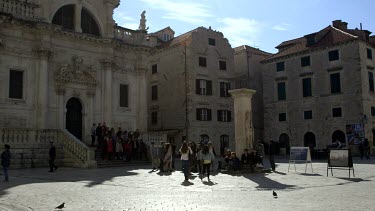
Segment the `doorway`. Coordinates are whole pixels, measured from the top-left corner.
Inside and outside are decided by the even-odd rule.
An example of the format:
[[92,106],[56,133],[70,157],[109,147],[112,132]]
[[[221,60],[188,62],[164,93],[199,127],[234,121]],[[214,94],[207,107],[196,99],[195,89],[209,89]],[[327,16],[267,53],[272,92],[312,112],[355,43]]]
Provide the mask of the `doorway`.
[[73,135],[78,139],[82,141],[82,105],[79,99],[73,97],[69,99],[66,105],[67,112],[66,113],[66,129]]

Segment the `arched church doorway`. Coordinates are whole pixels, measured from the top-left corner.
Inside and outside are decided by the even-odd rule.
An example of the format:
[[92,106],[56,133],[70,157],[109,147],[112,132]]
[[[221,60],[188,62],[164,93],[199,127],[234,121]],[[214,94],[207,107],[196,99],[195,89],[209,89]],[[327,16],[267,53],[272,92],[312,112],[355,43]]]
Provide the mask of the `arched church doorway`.
[[79,140],[82,140],[82,105],[79,99],[73,97],[69,99],[66,105],[67,112],[66,113],[66,129]]

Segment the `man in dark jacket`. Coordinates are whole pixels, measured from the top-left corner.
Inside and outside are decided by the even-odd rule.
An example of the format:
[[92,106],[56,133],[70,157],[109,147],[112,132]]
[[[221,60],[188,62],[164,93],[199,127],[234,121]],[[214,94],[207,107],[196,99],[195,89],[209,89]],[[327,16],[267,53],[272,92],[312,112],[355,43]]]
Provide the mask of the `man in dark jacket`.
[[96,129],[96,134],[98,142],[98,148],[101,148],[102,147],[103,137],[103,133],[101,123],[98,123],[98,125]]
[[54,163],[56,156],[56,149],[54,145],[53,146],[53,142],[50,142],[51,148],[50,146],[49,153],[49,161],[50,171],[48,172],[54,172],[54,170],[56,171],[58,167],[54,164]]
[[268,152],[270,164],[273,172],[274,170],[275,172],[275,163],[274,156],[276,153],[276,146],[275,142],[271,139],[269,143],[269,147]]
[[9,180],[8,173],[8,169],[10,165],[11,154],[10,151],[10,146],[6,144],[5,146],[4,144],[5,150],[1,155],[1,165],[2,165],[5,178],[5,180],[3,181],[8,182]]

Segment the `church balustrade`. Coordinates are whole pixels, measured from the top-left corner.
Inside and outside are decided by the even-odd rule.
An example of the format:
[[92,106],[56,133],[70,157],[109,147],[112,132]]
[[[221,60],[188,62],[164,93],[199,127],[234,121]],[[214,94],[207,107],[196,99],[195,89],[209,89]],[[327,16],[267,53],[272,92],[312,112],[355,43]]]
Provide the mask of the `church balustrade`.
[[145,36],[145,33],[144,33],[137,31],[121,27],[117,26],[115,27],[114,28],[114,38],[117,39],[124,41],[128,43],[132,43],[136,42],[139,38]]
[[36,11],[39,6],[30,2],[30,0],[0,0],[0,12],[11,14],[15,17],[25,19],[35,19],[36,17]]
[[48,144],[52,141],[56,145],[62,146],[64,152],[68,154],[79,166],[84,167],[92,167],[96,165],[94,157],[94,151],[72,135],[66,130],[52,129],[36,129],[14,128],[2,128],[0,131],[0,145],[9,144],[12,148],[12,145],[23,146],[22,148],[26,149],[31,150],[40,144]]

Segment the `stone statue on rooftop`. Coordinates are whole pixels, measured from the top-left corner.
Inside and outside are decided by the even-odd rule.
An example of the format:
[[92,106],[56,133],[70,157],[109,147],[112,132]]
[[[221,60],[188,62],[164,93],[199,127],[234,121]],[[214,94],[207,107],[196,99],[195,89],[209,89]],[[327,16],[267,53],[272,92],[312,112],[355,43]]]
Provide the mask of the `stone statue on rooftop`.
[[146,29],[146,19],[145,15],[146,11],[143,11],[141,15],[141,17],[139,27],[138,29],[143,31],[147,31],[148,30],[148,26]]

